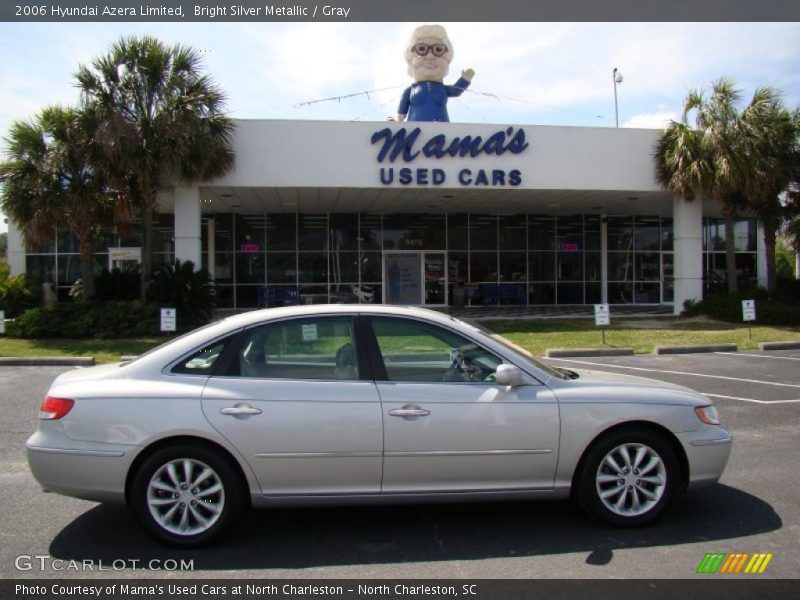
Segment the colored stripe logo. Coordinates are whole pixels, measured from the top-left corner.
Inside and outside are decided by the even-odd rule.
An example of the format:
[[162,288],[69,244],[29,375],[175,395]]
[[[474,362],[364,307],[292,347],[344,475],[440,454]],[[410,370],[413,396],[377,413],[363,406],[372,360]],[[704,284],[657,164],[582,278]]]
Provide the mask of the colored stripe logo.
[[765,572],[767,566],[773,557],[773,553],[706,553],[696,571],[697,573],[708,574],[760,574]]

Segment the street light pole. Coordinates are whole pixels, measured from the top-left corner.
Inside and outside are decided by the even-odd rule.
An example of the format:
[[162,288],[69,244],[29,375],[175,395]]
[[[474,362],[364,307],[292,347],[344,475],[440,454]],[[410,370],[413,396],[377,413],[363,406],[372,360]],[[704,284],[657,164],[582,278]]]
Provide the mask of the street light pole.
[[615,118],[615,125],[618,129],[619,125],[618,110],[617,89],[617,85],[623,82],[623,77],[616,67],[612,70],[612,79],[614,91]]

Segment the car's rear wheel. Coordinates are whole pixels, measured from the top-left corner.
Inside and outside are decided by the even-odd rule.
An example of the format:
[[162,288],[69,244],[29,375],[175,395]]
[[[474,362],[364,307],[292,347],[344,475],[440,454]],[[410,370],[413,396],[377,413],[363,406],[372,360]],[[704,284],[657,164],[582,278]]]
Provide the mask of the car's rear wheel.
[[577,499],[586,512],[607,522],[621,526],[633,526],[642,525],[656,518],[668,504],[676,489],[679,477],[679,467],[673,449],[663,436],[644,428],[631,428],[613,432],[597,441],[587,455],[578,477]]
[[145,460],[134,477],[131,497],[133,509],[149,533],[162,542],[172,545],[187,547],[202,545],[223,534],[230,529],[244,508],[242,487],[236,472],[227,459],[220,457],[210,449],[192,445],[177,445],[161,449]]

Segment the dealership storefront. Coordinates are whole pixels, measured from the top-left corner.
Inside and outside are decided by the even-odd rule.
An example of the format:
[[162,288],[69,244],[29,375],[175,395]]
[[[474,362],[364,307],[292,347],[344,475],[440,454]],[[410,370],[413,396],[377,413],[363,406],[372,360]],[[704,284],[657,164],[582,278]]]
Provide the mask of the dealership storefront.
[[[687,298],[697,298],[724,275],[724,228],[717,208],[707,202],[688,202],[665,191],[655,182],[652,154],[658,130],[426,123],[387,123],[287,121],[238,121],[234,141],[236,167],[227,177],[199,186],[167,189],[161,194],[155,248],[157,261],[188,260],[205,265],[214,276],[220,309],[245,309],[291,303],[370,302],[441,307],[612,303],[617,304],[675,305],[677,312]],[[63,295],[79,274],[77,250],[70,236],[61,232],[49,247],[22,249],[18,233],[11,229],[8,258],[14,272],[26,271],[55,283]],[[765,275],[763,245],[755,220],[742,218],[736,225],[737,268],[742,279],[761,279]],[[110,232],[97,234],[98,264],[108,266],[136,260],[140,237],[135,227],[122,239]]]

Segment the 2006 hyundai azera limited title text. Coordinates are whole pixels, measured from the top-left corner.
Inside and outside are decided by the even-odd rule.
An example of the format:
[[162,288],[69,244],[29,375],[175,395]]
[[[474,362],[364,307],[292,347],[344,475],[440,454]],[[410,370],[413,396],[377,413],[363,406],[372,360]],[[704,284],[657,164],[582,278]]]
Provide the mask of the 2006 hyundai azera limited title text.
[[320,305],[262,310],[234,316],[182,336],[130,362],[69,371],[57,377],[41,406],[39,430],[27,441],[28,462],[35,477],[46,490],[90,500],[128,503],[151,534],[166,543],[188,546],[202,544],[228,530],[247,507],[347,503],[562,498],[573,495],[588,513],[617,525],[640,525],[657,517],[677,491],[718,481],[731,449],[731,435],[720,426],[716,410],[707,397],[684,387],[636,377],[588,371],[553,369],[505,339],[482,328],[426,309],[385,306]]

